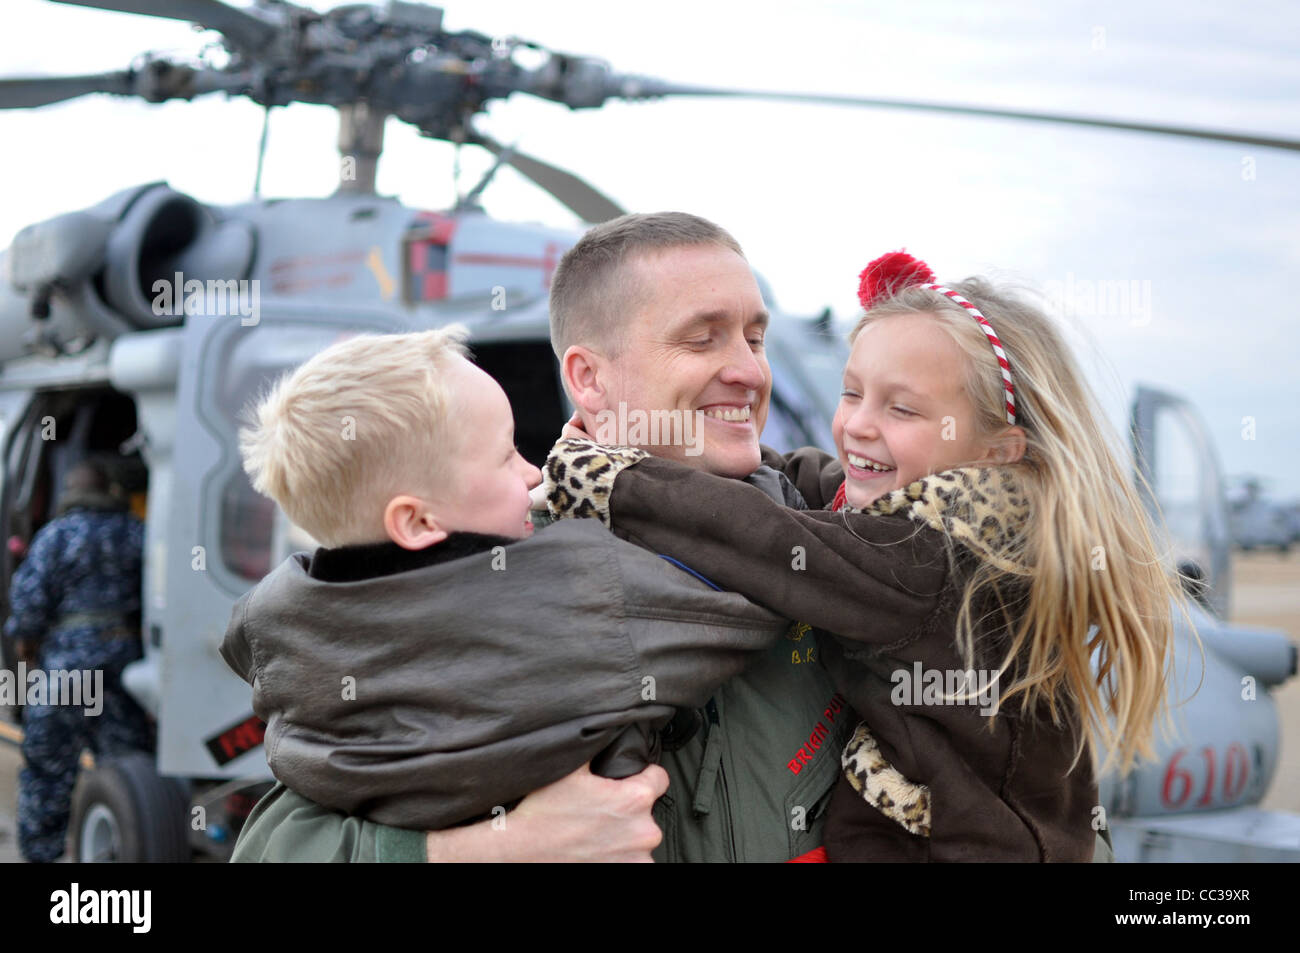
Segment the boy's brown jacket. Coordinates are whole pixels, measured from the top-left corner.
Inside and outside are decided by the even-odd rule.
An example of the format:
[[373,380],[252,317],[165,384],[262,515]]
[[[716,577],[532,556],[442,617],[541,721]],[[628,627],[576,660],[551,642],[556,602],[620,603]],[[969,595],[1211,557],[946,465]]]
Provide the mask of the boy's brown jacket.
[[[672,552],[725,588],[746,594],[775,611],[835,634],[821,640],[824,661],[841,691],[868,726],[845,751],[844,772],[830,809],[826,837],[831,860],[1030,861],[1090,861],[1097,841],[1091,823],[1098,796],[1087,750],[1071,772],[1078,725],[1054,726],[1043,712],[1023,717],[1014,703],[991,719],[981,713],[983,702],[938,704],[930,691],[904,695],[931,675],[966,669],[954,640],[963,583],[986,534],[1015,530],[1006,510],[1022,506],[1003,470],[949,471],[892,494],[894,511],[883,514],[788,510],[749,487],[662,460],[580,442],[560,442],[547,462],[548,499],[556,515],[587,515],[611,520],[615,533],[640,545]],[[826,502],[838,483],[824,456],[804,451],[782,460],[768,453],[763,462],[781,467],[813,506]],[[987,626],[977,629],[977,668],[995,669],[1003,633]],[[959,544],[951,549],[941,526],[946,526]]]
[[565,522],[517,542],[480,538],[504,544],[401,572],[344,582],[315,579],[307,553],[291,556],[237,603],[220,652],[232,669],[253,686],[253,710],[267,722],[266,751],[271,770],[282,783],[325,808],[415,830],[441,829],[494,811],[596,759],[595,773],[620,778],[637,772],[658,755],[659,730],[678,706],[695,707],[783,636],[790,624],[737,594],[717,591],[653,554],[629,545],[593,523]]

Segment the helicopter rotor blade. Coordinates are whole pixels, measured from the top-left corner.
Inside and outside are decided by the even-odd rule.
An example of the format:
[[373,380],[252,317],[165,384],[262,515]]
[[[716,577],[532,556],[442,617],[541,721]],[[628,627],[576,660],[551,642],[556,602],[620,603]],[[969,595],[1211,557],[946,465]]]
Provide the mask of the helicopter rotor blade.
[[234,46],[244,50],[256,50],[268,44],[278,32],[278,27],[241,10],[216,0],[53,0],[58,3],[191,22],[222,33]]
[[10,109],[36,107],[71,99],[93,93],[110,93],[129,96],[133,91],[133,76],[129,70],[109,73],[56,77],[0,78],[0,109]]
[[1168,135],[1205,140],[1300,151],[1300,140],[1264,135],[1232,132],[1190,127],[1021,110],[969,106],[931,102],[806,93],[719,88],[675,84],[642,77],[611,77],[619,98],[639,99],[666,96],[698,96],[748,98],[801,103],[889,108],[997,118],[1003,118]]
[[[512,148],[504,160],[521,174],[532,181],[579,217],[584,222],[596,224],[625,214],[625,210],[590,184],[574,174]],[[490,137],[478,132],[470,132],[467,142],[481,146],[499,157],[507,151],[506,147]]]
[[256,79],[251,72],[230,72],[212,69],[196,69],[155,59],[139,70],[65,77],[0,78],[0,109],[34,107],[75,98],[92,93],[108,93],[126,96],[138,96],[154,104],[174,99],[190,100],[210,93],[223,92],[232,95],[249,93]]

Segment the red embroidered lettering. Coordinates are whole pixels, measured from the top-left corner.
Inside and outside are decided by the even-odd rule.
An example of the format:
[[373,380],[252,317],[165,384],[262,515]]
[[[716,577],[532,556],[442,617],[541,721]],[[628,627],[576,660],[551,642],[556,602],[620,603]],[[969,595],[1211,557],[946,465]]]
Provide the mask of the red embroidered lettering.
[[798,774],[801,763],[809,763],[831,731],[826,725],[835,723],[837,713],[843,710],[846,703],[841,695],[837,692],[832,697],[830,704],[823,712],[823,720],[817,722],[811,733],[807,744],[801,746],[794,759],[790,760],[787,765],[793,773]]

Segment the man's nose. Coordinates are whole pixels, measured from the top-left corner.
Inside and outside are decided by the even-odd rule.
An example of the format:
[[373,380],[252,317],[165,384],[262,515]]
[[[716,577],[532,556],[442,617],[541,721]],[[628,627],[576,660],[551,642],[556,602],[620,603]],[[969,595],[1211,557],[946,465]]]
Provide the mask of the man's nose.
[[762,364],[748,341],[742,337],[738,343],[730,348],[726,356],[726,362],[719,377],[726,383],[737,383],[753,390],[762,390],[767,379]]

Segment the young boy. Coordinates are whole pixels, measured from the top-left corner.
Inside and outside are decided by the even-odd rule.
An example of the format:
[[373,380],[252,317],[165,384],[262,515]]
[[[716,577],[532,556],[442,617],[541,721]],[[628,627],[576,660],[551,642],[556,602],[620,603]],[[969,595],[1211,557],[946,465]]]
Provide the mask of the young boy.
[[256,488],[271,498],[323,548],[291,556],[237,603],[221,651],[228,664],[253,686],[253,710],[267,722],[265,745],[270,769],[284,785],[325,807],[397,827],[436,829],[500,813],[528,793],[566,776],[590,760],[596,773],[618,778],[636,773],[659,754],[659,730],[679,707],[695,707],[788,629],[788,623],[735,594],[720,592],[656,556],[614,537],[594,520],[566,521],[533,534],[528,495],[541,476],[515,449],[509,400],[493,379],[467,360],[455,329],[396,335],[354,337],[325,350],[276,384],[240,437],[244,464]]

